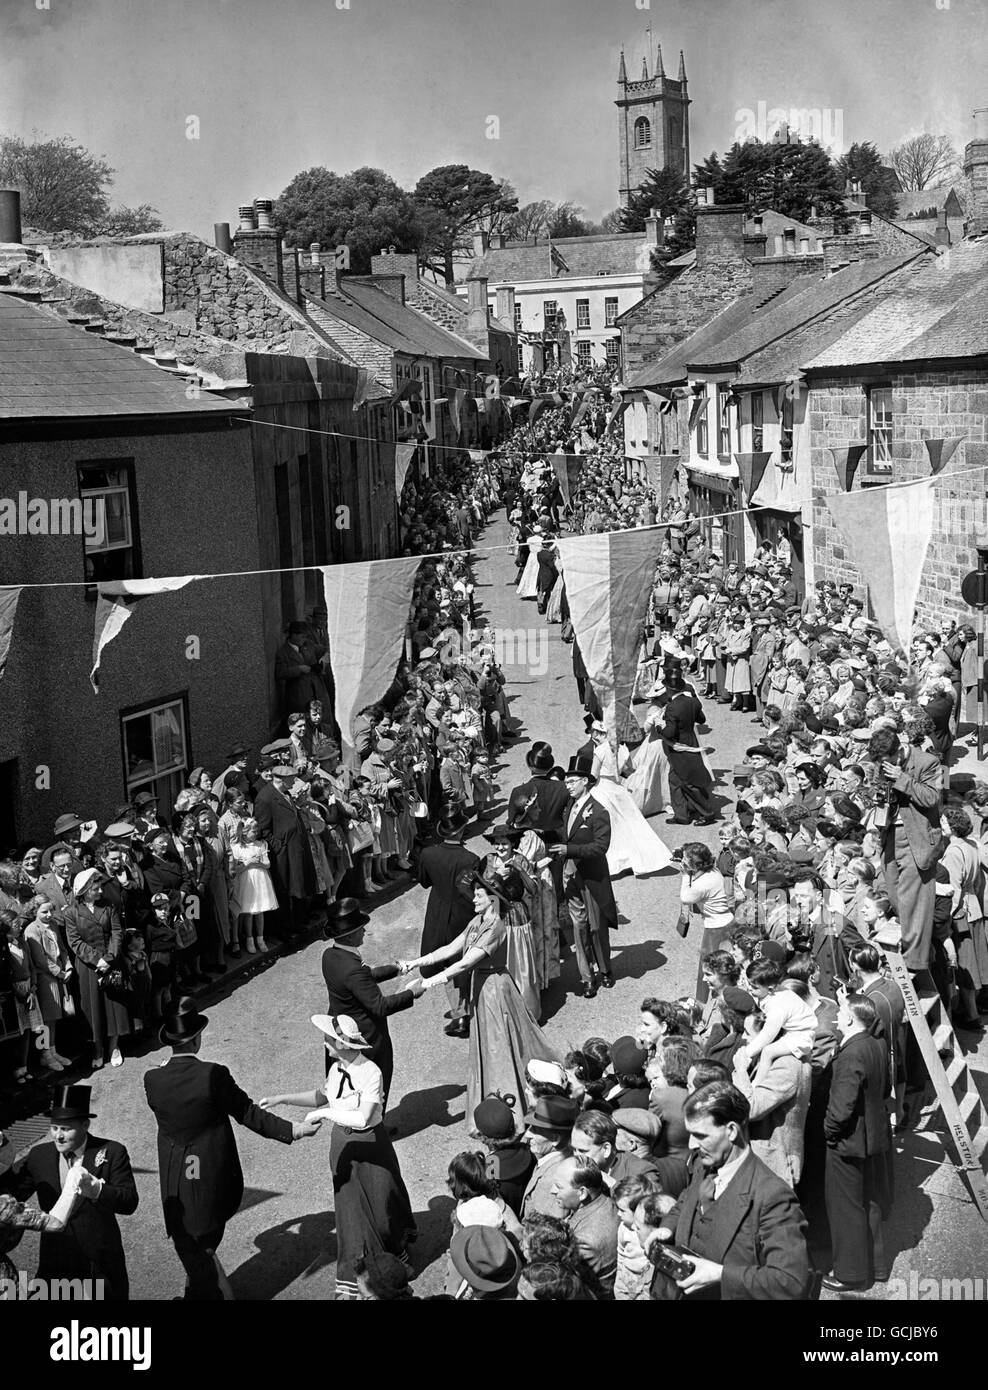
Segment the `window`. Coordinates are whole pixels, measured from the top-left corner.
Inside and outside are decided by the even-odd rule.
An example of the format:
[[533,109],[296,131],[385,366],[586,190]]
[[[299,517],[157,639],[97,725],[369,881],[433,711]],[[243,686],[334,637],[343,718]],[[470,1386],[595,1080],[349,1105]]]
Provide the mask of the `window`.
[[516,301],[514,305],[514,328],[516,333],[522,332],[522,307],[520,303]]
[[141,567],[133,461],[83,462],[77,466],[79,493],[84,505],[84,515],[89,512],[88,503],[94,507],[96,519],[95,535],[84,539],[84,569],[86,581],[93,582],[141,577]]
[[723,459],[729,459],[731,452],[731,397],[728,388],[718,385],[716,395],[718,428],[717,451],[719,457]]
[[605,354],[607,365],[611,367],[616,367],[619,361],[620,353],[620,338],[608,338],[605,343]]
[[700,455],[707,456],[709,448],[708,427],[708,401],[705,387],[704,392],[700,398],[701,406],[696,423],[696,443],[697,451]]
[[177,795],[185,784],[191,764],[188,745],[186,700],[184,696],[174,696],[160,703],[121,713],[121,734],[126,795],[130,802],[141,791],[149,790],[159,799],[159,811],[168,819]]
[[558,313],[558,303],[554,300],[545,300],[543,304],[544,327],[546,331],[554,329]]
[[591,354],[591,344],[585,341],[581,341],[576,344],[578,365],[585,368],[590,367],[592,361]]
[[868,439],[869,447],[867,459],[868,473],[886,475],[892,472],[892,387],[876,387],[867,392],[868,416]]
[[780,421],[780,462],[787,465],[792,463],[793,449],[794,396],[792,391],[787,388],[783,400]]
[[577,299],[576,304],[576,325],[577,329],[589,329],[591,326],[590,313],[590,301],[587,299]]
[[640,117],[635,121],[634,130],[634,144],[636,149],[642,149],[651,147],[651,129],[650,122],[645,117]]
[[763,450],[764,433],[763,428],[763,397],[761,392],[755,392],[750,396],[751,422],[751,447],[753,452],[759,452]]
[[614,325],[618,316],[618,297],[606,297],[604,302],[605,314],[605,326],[610,327]]

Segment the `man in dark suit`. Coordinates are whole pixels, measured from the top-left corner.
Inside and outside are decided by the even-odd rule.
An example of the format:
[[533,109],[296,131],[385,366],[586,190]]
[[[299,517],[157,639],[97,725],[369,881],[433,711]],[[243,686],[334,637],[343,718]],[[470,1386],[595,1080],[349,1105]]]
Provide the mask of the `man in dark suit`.
[[693,1272],[677,1282],[657,1271],[650,1293],[653,1299],[803,1301],[809,1296],[811,1278],[806,1236],[806,1223],[792,1190],[752,1153],[747,1134],[749,1107],[745,1097],[729,1082],[712,1082],[691,1094],[684,1107],[684,1117],[696,1158],[690,1183],[666,1218],[645,1240],[648,1250],[654,1241],[671,1241],[688,1250]]
[[710,795],[713,778],[704,760],[695,730],[697,725],[705,722],[704,711],[694,691],[684,682],[680,660],[673,658],[664,663],[663,678],[667,693],[664,699],[664,723],[661,733],[663,748],[669,764],[669,791],[674,814],[667,818],[671,823],[707,825],[713,823],[715,811]]
[[308,833],[300,812],[288,794],[295,779],[294,769],[282,763],[271,770],[271,782],[264,782],[258,790],[254,805],[254,814],[263,837],[269,845],[271,874],[279,904],[279,916],[285,937],[297,934],[301,930],[308,903],[316,892],[317,883]]
[[82,1085],[60,1085],[49,1113],[51,1141],[37,1145],[3,1177],[0,1187],[23,1201],[35,1193],[41,1210],[49,1213],[55,1206],[74,1166],[81,1165],[82,1172],[77,1180],[79,1196],[62,1231],[41,1233],[38,1279],[79,1279],[104,1281],[103,1297],[108,1301],[126,1301],[129,1297],[129,1281],[117,1216],[134,1214],[138,1205],[138,1194],[126,1148],[118,1142],[90,1135],[90,1087]]
[[366,1055],[381,1068],[383,1084],[383,1105],[385,1110],[394,1068],[394,1057],[388,1022],[390,1015],[410,1007],[426,988],[420,979],[413,980],[406,988],[387,996],[379,989],[379,982],[395,978],[400,971],[397,962],[371,968],[363,962],[359,951],[369,917],[361,911],[355,898],[342,898],[330,906],[325,930],[329,939],[322,960],[322,970],[328,993],[328,1012],[332,1015],[344,1014],[354,1019],[361,1034],[371,1045]]
[[[457,885],[460,875],[479,867],[479,857],[462,845],[462,837],[469,818],[460,810],[451,810],[437,828],[438,842],[423,849],[419,856],[419,884],[430,889],[423,927],[420,954],[424,956],[456,939],[465,929],[473,915],[472,897],[460,892]],[[449,1036],[466,1037],[469,1031],[466,1004],[469,975],[463,975],[446,985],[451,1021],[444,1030]],[[442,966],[423,967],[423,977],[438,973]]]
[[143,1077],[147,1101],[158,1122],[157,1152],[165,1229],[187,1274],[186,1299],[212,1302],[233,1296],[216,1253],[227,1225],[241,1204],[245,1183],[230,1119],[264,1137],[288,1144],[318,1132],[318,1123],[291,1123],[258,1107],[237,1084],[225,1066],[199,1058],[202,1033],[208,1022],[190,998],[183,998],[161,1026],[161,1040],[172,1045],[172,1058]]
[[842,1039],[833,1060],[829,1100],[824,1125],[826,1142],[825,1197],[833,1255],[833,1270],[822,1282],[833,1292],[866,1288],[889,1277],[889,1264],[882,1238],[882,1224],[890,1209],[892,1194],[892,1141],[888,1107],[890,1084],[887,1045],[872,1034],[878,1014],[873,1000],[862,994],[846,994],[840,1001],[837,1023]]
[[888,804],[878,809],[885,819],[882,837],[882,858],[889,895],[896,907],[902,934],[901,954],[912,973],[928,970],[931,956],[936,865],[946,844],[940,826],[943,770],[938,757],[902,743],[892,730],[878,729],[869,741],[869,758],[878,763],[888,794]]
[[852,922],[824,902],[824,882],[813,868],[801,865],[795,872],[789,895],[790,908],[798,924],[798,933],[806,939],[808,949],[819,970],[819,978],[816,984],[818,993],[830,999],[837,999],[837,981],[846,983],[851,973],[850,951],[864,944],[864,940]]
[[579,754],[570,759],[565,785],[570,798],[564,811],[563,839],[548,845],[549,853],[565,858],[564,881],[565,899],[573,926],[574,944],[584,997],[593,998],[601,985],[609,989],[615,984],[611,968],[609,931],[617,927],[617,911],[606,857],[611,835],[610,817],[606,809],[592,798],[591,790],[596,781],[592,773],[592,758]]
[[564,783],[548,777],[555,763],[551,748],[546,746],[526,754],[526,762],[532,774],[530,778],[511,791],[510,806],[527,807],[523,814],[509,814],[509,823],[515,826],[534,830],[547,842],[559,839],[563,830],[564,810],[569,800],[569,794]]

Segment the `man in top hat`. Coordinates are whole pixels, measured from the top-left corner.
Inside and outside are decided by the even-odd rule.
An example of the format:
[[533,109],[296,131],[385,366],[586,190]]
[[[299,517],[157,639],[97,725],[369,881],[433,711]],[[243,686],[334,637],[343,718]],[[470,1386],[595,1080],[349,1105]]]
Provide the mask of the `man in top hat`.
[[416,979],[405,988],[390,995],[383,995],[378,983],[395,978],[399,973],[398,962],[372,968],[363,962],[359,949],[363,942],[365,927],[370,918],[362,912],[356,899],[345,896],[330,905],[325,930],[328,940],[322,959],[322,971],[328,994],[328,1013],[332,1015],[344,1014],[354,1019],[360,1032],[370,1045],[367,1055],[382,1071],[383,1103],[386,1108],[394,1066],[394,1056],[388,1021],[391,1014],[409,1008],[425,989],[424,981]]
[[563,839],[548,845],[549,854],[561,856],[566,862],[564,870],[564,895],[573,927],[574,943],[584,998],[594,998],[601,983],[607,989],[615,983],[611,969],[609,931],[617,928],[617,912],[606,855],[610,844],[611,826],[609,813],[590,793],[596,781],[592,771],[592,758],[578,754],[570,759],[565,784],[570,799],[564,811]]
[[512,817],[514,825],[534,830],[547,842],[561,838],[565,808],[570,797],[564,784],[548,777],[554,765],[552,748],[546,745],[526,754],[526,762],[531,773],[530,778],[511,791],[511,805],[529,804],[525,815]]
[[81,1166],[81,1174],[71,1180],[78,1183],[79,1197],[62,1232],[41,1232],[38,1278],[102,1280],[105,1287],[90,1296],[118,1302],[129,1299],[129,1281],[117,1216],[134,1214],[138,1205],[138,1194],[126,1148],[119,1142],[90,1135],[91,1086],[63,1084],[56,1089],[50,1111],[50,1141],[35,1145],[22,1161],[0,1179],[0,1189],[24,1200],[35,1194],[42,1211],[49,1212],[55,1207],[75,1165]]
[[669,663],[664,672],[667,694],[664,705],[665,720],[661,733],[664,749],[669,765],[669,791],[674,814],[666,819],[671,823],[708,825],[714,822],[715,813],[709,790],[713,785],[713,778],[701,751],[695,729],[697,724],[704,722],[704,711],[693,689],[684,681],[680,664]]
[[279,904],[282,933],[287,937],[295,935],[302,929],[308,905],[318,889],[307,825],[302,814],[288,793],[295,780],[295,770],[285,763],[271,769],[271,781],[263,784],[258,790],[254,805],[254,814],[263,837],[269,845],[271,874]]
[[569,1153],[573,1125],[580,1112],[578,1103],[569,1097],[548,1096],[537,1099],[532,1110],[525,1115],[525,1140],[535,1158],[535,1165],[526,1187],[521,1206],[522,1219],[534,1213],[541,1213],[563,1219],[564,1213],[553,1191],[555,1170]]
[[[437,826],[438,841],[420,851],[418,873],[420,886],[430,889],[422,932],[420,955],[427,955],[455,940],[465,929],[473,915],[472,899],[458,890],[459,875],[479,868],[480,858],[461,844],[468,818],[460,808],[451,808]],[[450,1009],[450,1022],[444,1031],[451,1036],[468,1036],[467,1000],[469,975],[462,975],[447,983],[446,991]],[[424,978],[440,972],[441,966],[423,968]]]
[[244,1179],[230,1119],[264,1137],[288,1144],[318,1132],[318,1122],[291,1123],[257,1106],[237,1084],[225,1066],[199,1058],[202,1034],[209,1021],[191,998],[182,998],[161,1025],[161,1041],[171,1045],[172,1057],[144,1077],[146,1099],[158,1122],[157,1146],[161,1195],[166,1231],[187,1274],[186,1299],[212,1301],[233,1297],[216,1254],[227,1224],[239,1207],[244,1193]]

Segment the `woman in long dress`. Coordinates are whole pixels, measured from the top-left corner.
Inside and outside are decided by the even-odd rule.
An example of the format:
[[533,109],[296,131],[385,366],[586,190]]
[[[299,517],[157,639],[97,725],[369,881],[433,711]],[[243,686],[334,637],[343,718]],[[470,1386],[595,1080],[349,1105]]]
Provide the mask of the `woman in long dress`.
[[[608,741],[606,727],[598,721],[591,726],[591,735],[594,745],[592,773],[597,780],[592,789],[593,796],[609,813],[611,824],[611,836],[607,859],[610,875],[615,876],[629,869],[638,877],[659,872],[672,864],[672,855],[662,840],[645,819],[626,788],[621,784],[617,761]],[[622,744],[619,750],[623,760],[628,757],[626,747]]]
[[518,1098],[525,1095],[525,1068],[531,1059],[562,1061],[534,1020],[507,968],[508,928],[503,916],[509,903],[497,881],[475,873],[470,876],[475,914],[465,930],[452,942],[423,957],[399,963],[402,974],[420,966],[448,963],[442,971],[423,982],[428,990],[462,974],[469,974],[471,1026],[466,1112],[470,1118],[483,1099],[494,1091],[511,1098],[515,1121],[520,1132],[524,1122],[524,1105]]
[[663,810],[668,814],[674,814],[670,799],[668,776],[668,760],[665,754],[661,734],[665,719],[659,699],[666,688],[657,682],[648,692],[650,706],[643,725],[645,737],[632,756],[633,769],[625,782],[626,789],[644,817],[656,816]]
[[527,541],[529,552],[528,558],[517,591],[519,598],[536,598],[537,593],[538,565],[538,555],[542,546],[542,536],[540,532],[532,535]]
[[111,1054],[111,1065],[117,1067],[124,1064],[118,1041],[130,1032],[130,1020],[127,1007],[116,991],[104,990],[99,977],[120,969],[122,927],[117,910],[102,901],[102,875],[92,868],[77,874],[72,882],[76,903],[64,912],[67,942],[78,967],[82,1011],[91,1030],[94,1069],[102,1068],[107,1044]]
[[520,839],[516,853],[509,862],[518,868],[530,890],[529,904],[540,989],[545,990],[553,980],[559,977],[561,971],[557,898],[549,866],[551,862],[545,842],[537,832],[527,829]]
[[323,1034],[331,1067],[325,1082],[313,1091],[272,1096],[260,1100],[260,1106],[292,1105],[308,1108],[307,1121],[321,1121],[333,1125],[330,1154],[333,1181],[337,1247],[336,1298],[341,1301],[358,1299],[356,1264],[366,1253],[389,1253],[407,1263],[406,1249],[416,1232],[410,1201],[390,1136],[383,1122],[383,1083],[381,1069],[364,1055],[369,1048],[352,1017],[317,1015],[311,1021]]

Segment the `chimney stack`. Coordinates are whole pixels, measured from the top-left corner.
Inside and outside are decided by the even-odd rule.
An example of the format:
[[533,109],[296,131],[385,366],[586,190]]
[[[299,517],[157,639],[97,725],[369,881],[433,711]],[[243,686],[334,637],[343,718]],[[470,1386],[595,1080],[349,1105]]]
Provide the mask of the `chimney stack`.
[[272,222],[272,201],[264,199],[256,199],[252,207],[245,205],[240,206],[240,225],[234,237],[234,253],[242,263],[280,288],[284,290],[284,272],[281,237]]
[[290,246],[286,242],[282,242],[283,287],[287,295],[297,303],[301,303],[300,290],[300,274],[299,252],[297,248]]
[[473,252],[475,257],[479,258],[484,256],[489,248],[488,238],[485,232],[481,231],[474,234],[473,239]]
[[20,191],[13,189],[0,189],[0,243],[22,244],[23,233],[21,220]]
[[514,330],[515,320],[515,290],[513,286],[498,287],[496,294],[496,317],[509,328]]
[[963,170],[970,192],[968,215],[964,228],[965,236],[978,235],[988,232],[988,108],[980,108],[973,112],[975,126],[973,138],[964,149]]
[[935,243],[937,247],[949,247],[951,243],[951,237],[947,222],[947,213],[944,207],[938,212],[937,225],[935,232]]
[[233,246],[230,225],[228,222],[214,224],[214,243],[217,248],[226,254],[232,254]]
[[320,299],[325,298],[325,270],[321,263],[319,243],[311,243],[308,254],[301,257],[298,271],[300,290]]
[[394,246],[381,249],[380,253],[371,257],[371,273],[375,276],[400,275],[404,277],[404,290],[406,294],[416,286],[418,281],[418,259],[415,253],[398,253]]
[[662,221],[657,210],[653,208],[645,220],[645,230],[646,244],[653,248],[659,246],[659,231]]
[[484,277],[471,277],[467,279],[468,301],[468,312],[465,336],[467,340],[486,352],[489,346],[490,316],[488,298],[488,279]]
[[696,264],[699,269],[717,262],[740,265],[745,263],[745,209],[743,204],[715,204],[713,190],[707,189],[704,203],[698,203],[696,227]]

